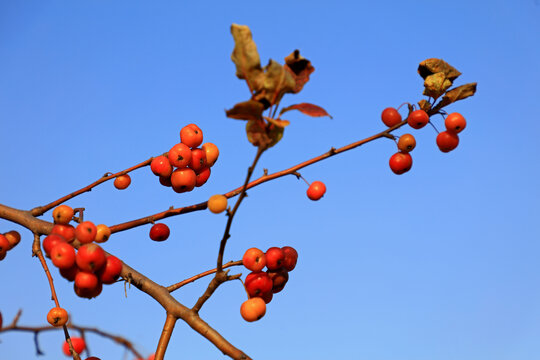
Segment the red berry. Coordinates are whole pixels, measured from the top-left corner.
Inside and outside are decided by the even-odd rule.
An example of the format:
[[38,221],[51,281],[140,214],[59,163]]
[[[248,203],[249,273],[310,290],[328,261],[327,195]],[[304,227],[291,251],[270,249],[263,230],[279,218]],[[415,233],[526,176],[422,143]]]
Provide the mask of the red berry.
[[169,157],[161,156],[155,157],[152,161],[150,166],[153,173],[158,176],[162,176],[167,177],[171,175],[173,170],[173,169],[170,162],[168,158]]
[[155,224],[151,227],[149,235],[152,240],[157,241],[162,241],[166,240],[169,236],[170,235],[170,231],[169,227],[165,224],[161,223],[156,223],[158,224]]
[[195,148],[201,144],[203,140],[203,134],[201,130],[197,125],[193,124],[189,124],[181,129],[180,134],[181,142],[191,148]]
[[[79,354],[83,352],[86,346],[84,341],[82,338],[72,337],[71,336],[71,340],[74,350]],[[64,341],[62,349],[64,354],[67,356],[71,356],[71,353],[69,349],[69,346],[67,342],[68,341]]]
[[190,164],[192,155],[191,150],[187,145],[182,143],[178,143],[171,148],[168,153],[168,157],[170,164],[176,167],[181,168],[188,166]]
[[115,178],[114,182],[114,186],[118,189],[121,190],[125,189],[130,185],[131,181],[131,179],[129,175],[127,174],[123,174],[125,175],[121,175]]
[[310,200],[316,201],[322,198],[326,191],[326,187],[324,183],[320,181],[315,181],[313,182],[312,182],[307,191],[307,195]]
[[449,131],[443,131],[445,132],[440,132],[437,137],[436,140],[437,145],[442,152],[446,153],[453,150],[458,146],[459,142],[459,138],[457,134]]
[[412,156],[408,153],[398,152],[391,156],[389,163],[391,170],[396,174],[400,175],[410,170],[412,166]]
[[450,132],[456,133],[456,134],[462,131],[466,126],[466,122],[465,118],[459,113],[455,112],[448,115],[445,120],[445,125],[446,129]]
[[402,118],[398,111],[395,108],[389,107],[385,109],[384,109],[381,115],[381,118],[383,122],[386,126],[391,127],[398,124],[402,121]]
[[412,112],[411,113],[408,118],[407,121],[409,125],[410,126],[415,129],[419,129],[423,127],[428,124],[429,120],[429,117],[427,113],[423,110],[419,109]]

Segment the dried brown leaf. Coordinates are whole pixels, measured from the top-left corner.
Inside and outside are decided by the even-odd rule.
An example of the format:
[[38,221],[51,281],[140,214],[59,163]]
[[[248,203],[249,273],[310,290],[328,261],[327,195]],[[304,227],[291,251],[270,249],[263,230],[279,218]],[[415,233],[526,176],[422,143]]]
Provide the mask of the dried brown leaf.
[[261,121],[251,120],[246,123],[246,132],[248,140],[255,146],[260,146],[265,144],[269,142],[268,136],[266,135],[266,131],[264,125]]
[[293,110],[297,110],[307,115],[314,117],[318,117],[327,116],[331,118],[332,120],[332,116],[328,114],[326,110],[320,106],[308,103],[302,103],[298,104],[292,105],[282,109],[280,112],[280,115],[288,111]]
[[423,94],[427,96],[433,97],[435,99],[439,98],[440,96],[444,94],[449,87],[452,86],[452,82],[447,78],[445,72],[439,72],[434,74],[430,75],[425,78],[424,85],[425,88]]
[[418,102],[420,109],[421,109],[427,112],[431,109],[431,105],[427,100],[423,99]]
[[226,116],[230,118],[242,120],[262,120],[262,114],[264,109],[264,105],[258,101],[252,100],[246,101],[235,104],[233,108],[229,110],[226,110]]
[[477,83],[469,83],[455,88],[450,90],[443,96],[442,100],[435,106],[439,109],[452,103],[466,98],[474,95],[476,91]]
[[235,42],[235,46],[231,56],[232,61],[236,64],[236,76],[240,79],[245,79],[251,92],[260,90],[264,79],[264,75],[260,63],[260,59],[255,42],[253,41],[251,32],[248,26],[233,24],[231,27],[231,33]]
[[447,76],[445,77],[452,82],[462,74],[459,71],[443,60],[439,59],[431,58],[423,61],[419,64],[418,71],[421,77],[425,79],[429,76],[436,73],[442,72]]
[[268,136],[270,140],[268,147],[271,147],[278,143],[282,138],[284,133],[284,127],[278,126],[271,124],[270,123],[269,128]]
[[299,50],[296,50],[285,58],[285,63],[284,68],[292,74],[295,81],[295,86],[292,93],[297,93],[301,91],[303,87],[309,80],[310,74],[314,72],[315,68],[312,66],[310,61],[301,56]]
[[290,72],[286,71],[282,65],[271,59],[265,69],[262,91],[254,96],[254,99],[273,105],[279,103],[285,93],[292,93],[295,85],[295,81]]

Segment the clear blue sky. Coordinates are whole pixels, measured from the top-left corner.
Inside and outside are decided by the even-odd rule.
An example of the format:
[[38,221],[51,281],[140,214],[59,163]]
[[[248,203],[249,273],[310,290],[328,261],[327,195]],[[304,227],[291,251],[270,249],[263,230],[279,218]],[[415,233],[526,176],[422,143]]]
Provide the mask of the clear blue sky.
[[[479,82],[477,95],[448,108],[463,113],[469,122],[457,150],[446,155],[437,150],[433,128],[414,131],[417,140],[412,171],[397,177],[387,167],[395,146],[390,140],[381,140],[302,170],[304,178],[325,181],[328,193],[319,203],[307,200],[305,184],[289,176],[253,189],[238,213],[224,259],[237,261],[248,247],[295,246],[301,257],[284,291],[276,295],[262,321],[246,324],[239,315],[239,306],[246,296],[239,282],[226,283],[204,307],[201,316],[254,359],[485,360],[540,360],[539,162],[540,4],[534,0],[499,1],[285,1],[263,2],[24,1],[4,0],[0,2],[0,202],[24,210],[47,203],[87,184],[109,171],[117,172],[167,150],[178,141],[179,128],[194,121],[204,130],[205,139],[220,146],[221,155],[206,186],[182,196],[158,185],[148,168],[134,172],[130,189],[117,192],[109,182],[67,204],[86,208],[86,219],[111,225],[166,209],[196,203],[239,186],[256,150],[245,140],[243,122],[225,118],[224,109],[248,98],[246,84],[236,78],[230,55],[234,44],[228,29],[232,23],[250,25],[264,65],[270,57],[280,62],[297,47],[317,68],[302,93],[284,98],[283,105],[309,101],[324,106],[335,118],[309,118],[293,112],[281,143],[264,154],[255,174],[276,171],[383,130],[379,115],[385,107],[421,100],[422,82],[416,71],[419,62],[427,58],[443,58],[464,73],[455,83]],[[164,286],[213,267],[226,218],[205,211],[165,220],[173,232],[167,243],[150,242],[147,226],[114,235],[104,248]],[[145,294],[118,284],[108,287],[93,301],[76,298],[71,286],[54,271],[61,304],[69,310],[75,323],[99,328],[128,337],[144,355],[154,351],[165,316],[161,308]],[[24,241],[1,262],[0,309],[7,323],[22,307],[21,325],[41,325],[53,304],[40,262],[31,257],[31,233],[21,230]],[[178,323],[167,354],[168,359],[219,359],[219,351],[183,323]],[[36,358],[31,333],[9,333],[0,335],[0,360]],[[104,359],[125,359],[123,349],[107,340],[89,335],[91,353]],[[63,334],[54,332],[40,335],[43,360],[59,359]],[[204,279],[176,294],[179,300],[190,307],[208,284]],[[1,232],[17,228],[0,220]],[[442,128],[442,118],[433,121]]]

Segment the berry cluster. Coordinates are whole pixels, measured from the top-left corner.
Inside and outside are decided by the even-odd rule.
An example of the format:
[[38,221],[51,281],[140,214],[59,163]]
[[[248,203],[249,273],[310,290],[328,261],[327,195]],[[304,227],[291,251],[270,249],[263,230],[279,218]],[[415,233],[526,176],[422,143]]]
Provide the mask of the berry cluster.
[[[245,253],[242,260],[244,266],[252,272],[246,276],[244,283],[249,299],[242,304],[240,309],[241,315],[246,321],[251,322],[258,320],[264,316],[266,312],[266,304],[270,303],[274,294],[283,290],[289,278],[288,273],[294,269],[296,265],[298,257],[297,251],[289,245],[281,248],[275,247],[269,248],[265,253],[257,248],[250,248]],[[266,267],[268,271],[262,271]]]
[[[124,263],[113,255],[106,255],[105,251],[95,242],[100,243],[107,241],[111,233],[110,229],[105,224],[95,225],[89,221],[82,222],[75,227],[69,224],[74,214],[73,209],[66,205],[60,205],[52,211],[55,224],[50,234],[44,239],[42,243],[46,256],[50,258],[55,266],[59,268],[61,275],[69,281],[74,281],[74,290],[78,296],[89,299],[97,296],[101,293],[103,284],[113,284],[120,275]],[[82,244],[76,252],[72,244],[75,240]]]
[[13,230],[0,235],[0,261],[4,259],[6,256],[8,251],[12,249],[20,242],[21,238],[20,234],[17,231]]
[[171,148],[166,156],[162,155],[153,159],[150,166],[153,173],[158,176],[161,184],[168,187],[172,187],[175,192],[180,193],[192,191],[196,187],[204,185],[210,176],[210,169],[215,163],[219,155],[219,151],[216,145],[209,143],[204,144],[199,148],[203,140],[203,132],[196,124],[189,124],[182,128],[180,132],[180,138],[181,142],[175,145]]
[[[462,131],[466,126],[466,120],[460,113],[450,113],[445,120],[445,126],[447,130],[439,133],[436,139],[437,145],[442,152],[448,152],[456,148],[459,143],[458,133]],[[408,153],[416,147],[416,141],[413,135],[409,134],[403,134],[399,139],[397,146],[399,151],[391,156],[389,160],[389,166],[394,173],[400,175],[410,170],[412,166],[412,156]],[[429,115],[424,110],[420,109],[412,111],[407,119],[408,125],[415,129],[420,129],[427,125],[430,121]],[[402,117],[395,108],[390,107],[383,110],[381,117],[384,124],[389,127],[395,126],[402,121]]]

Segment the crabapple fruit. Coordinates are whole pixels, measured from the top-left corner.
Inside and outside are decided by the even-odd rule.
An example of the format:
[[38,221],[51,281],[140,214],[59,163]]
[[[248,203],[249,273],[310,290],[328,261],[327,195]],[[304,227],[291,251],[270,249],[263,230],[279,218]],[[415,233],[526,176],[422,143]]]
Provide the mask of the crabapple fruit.
[[402,121],[402,118],[400,114],[396,109],[392,107],[387,107],[389,108],[384,109],[381,115],[381,118],[383,122],[386,126],[391,127],[398,124]]
[[416,142],[414,136],[410,134],[405,134],[401,136],[400,135],[397,146],[400,151],[408,153],[414,149],[416,145]]
[[310,184],[310,185],[307,191],[307,195],[310,200],[316,201],[322,198],[324,195],[326,191],[326,187],[324,183],[320,181],[315,181]]
[[53,218],[55,223],[58,224],[67,224],[70,222],[74,215],[74,211],[70,206],[64,205],[58,205],[53,211]]
[[445,126],[448,131],[456,134],[462,131],[466,126],[466,122],[465,118],[459,113],[455,112],[448,115],[445,120]]
[[13,230],[4,234],[9,243],[9,249],[11,249],[15,247],[20,241],[21,240],[21,236],[17,231]]
[[181,129],[180,134],[181,143],[186,145],[191,148],[195,148],[201,144],[203,140],[203,134],[201,130],[197,125],[193,124],[188,124]]
[[193,190],[195,186],[196,182],[196,174],[192,169],[188,168],[180,168],[182,169],[177,169],[172,173],[171,178],[171,183],[174,191],[178,193],[188,192]]
[[56,327],[60,327],[66,324],[68,320],[68,314],[66,310],[60,307],[54,307],[48,312],[47,316],[47,320],[52,326]]
[[297,251],[294,248],[289,246],[286,246],[281,248],[285,255],[284,258],[282,265],[285,270],[288,271],[292,271],[295,267],[297,263],[298,255]]
[[112,255],[106,255],[106,263],[98,273],[98,276],[102,283],[107,284],[111,284],[115,282],[119,278],[123,265],[122,261],[116,257]]
[[81,223],[75,228],[75,234],[78,241],[84,244],[91,243],[95,240],[97,232],[97,228],[93,222],[89,221],[85,221]]
[[50,234],[56,234],[62,236],[66,241],[70,243],[74,240],[75,240],[76,234],[75,229],[76,228],[71,225],[67,224],[55,224],[52,229]]
[[105,265],[106,261],[106,256],[104,250],[98,245],[94,243],[89,243],[91,244],[86,244],[80,247],[77,253],[76,258],[76,263],[80,270],[90,272],[97,272]]
[[423,110],[419,109],[412,112],[410,114],[407,120],[407,121],[409,125],[410,126],[415,129],[419,129],[423,127],[428,124],[429,120],[429,115]]
[[192,157],[191,162],[189,166],[192,169],[196,172],[198,172],[202,170],[206,167],[207,163],[206,156],[205,152],[202,149],[198,148],[194,148],[196,149],[192,149]]
[[458,146],[459,142],[459,138],[457,134],[448,130],[439,133],[436,139],[437,146],[439,147],[440,151],[444,152],[445,153],[449,152],[453,150]]
[[162,176],[167,177],[171,175],[173,170],[172,166],[168,158],[168,157],[162,155],[154,158],[151,162],[150,166],[153,173],[158,176]]
[[223,195],[218,194],[210,197],[207,203],[207,206],[210,211],[216,214],[223,212],[227,207],[228,200],[226,199],[228,198]]
[[[85,342],[82,338],[75,337],[71,337],[71,342],[76,353],[79,354],[83,352],[86,347]],[[66,356],[71,356],[71,353],[67,341],[64,341],[62,348],[63,352]]]
[[276,247],[272,247],[267,250],[265,254],[266,256],[266,265],[269,270],[276,270],[282,267],[285,256],[285,255],[284,251],[280,248]]
[[183,168],[189,165],[191,161],[192,155],[191,149],[187,145],[182,143],[178,143],[171,148],[168,153],[168,157],[170,164],[178,168]]
[[258,297],[254,297],[249,299],[242,303],[240,310],[241,315],[244,320],[249,322],[253,322],[259,320],[265,315],[266,311],[266,303],[262,298]]
[[261,250],[257,248],[249,248],[244,254],[242,260],[243,265],[249,270],[256,272],[261,271],[266,265],[266,258],[265,253]]
[[72,267],[75,263],[76,255],[75,250],[72,245],[66,242],[59,242],[51,249],[50,256],[52,261],[55,266],[61,269],[66,269]]
[[170,231],[169,227],[165,224],[161,223],[157,223],[152,226],[149,233],[149,236],[152,240],[157,241],[162,241],[166,240],[169,236],[170,235]]
[[281,291],[285,286],[289,278],[288,272],[284,269],[280,269],[278,270],[268,270],[267,273],[269,277],[272,281],[272,291],[273,293],[277,293]]
[[115,178],[114,183],[115,188],[119,189],[120,190],[126,189],[131,183],[131,179],[129,175],[128,174],[124,174]]
[[196,187],[200,187],[206,183],[209,178],[211,174],[211,171],[209,167],[206,167],[201,170],[197,172],[196,173],[196,181],[195,185]]
[[94,241],[98,243],[103,243],[107,241],[111,235],[111,231],[109,227],[108,226],[103,224],[100,224],[96,226],[96,235]]
[[393,154],[389,160],[389,165],[391,169],[395,174],[400,175],[410,170],[412,166],[412,156],[408,153],[399,152],[394,154]]
[[213,166],[217,160],[219,156],[219,150],[217,146],[215,144],[211,143],[204,143],[201,148],[205,152],[206,156],[207,164],[210,168]]
[[246,278],[244,282],[246,290],[250,297],[257,296],[261,294],[266,293],[272,290],[273,283],[269,275],[265,272],[260,271],[256,272],[252,272],[246,276]]

